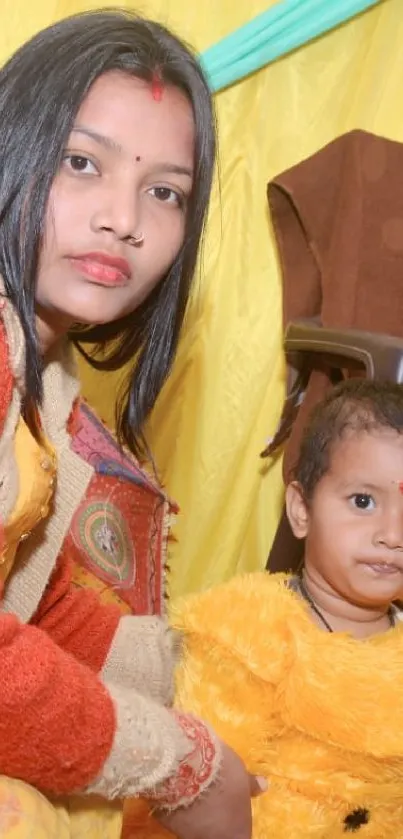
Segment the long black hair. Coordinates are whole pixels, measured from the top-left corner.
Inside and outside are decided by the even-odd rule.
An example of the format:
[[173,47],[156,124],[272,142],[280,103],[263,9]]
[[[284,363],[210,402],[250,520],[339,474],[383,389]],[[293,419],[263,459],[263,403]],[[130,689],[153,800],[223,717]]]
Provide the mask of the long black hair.
[[[116,321],[100,326],[78,327],[70,332],[70,337],[92,366],[102,370],[116,370],[132,360],[133,365],[117,418],[118,437],[137,455],[144,449],[142,427],[169,373],[176,351],[194,273],[210,195],[215,155],[215,130],[211,98],[207,83],[193,52],[163,26],[126,11],[108,9],[74,15],[43,30],[20,48],[0,71],[0,272],[3,276],[7,295],[17,309],[26,339],[28,363],[26,381],[27,400],[35,407],[40,403],[42,395],[42,364],[35,324],[35,292],[41,243],[49,193],[77,113],[92,84],[105,72],[117,70],[151,81],[156,70],[164,82],[174,85],[185,94],[193,109],[195,125],[194,184],[188,205],[183,246],[166,276],[134,312]],[[97,348],[99,352],[85,351],[86,342]]]

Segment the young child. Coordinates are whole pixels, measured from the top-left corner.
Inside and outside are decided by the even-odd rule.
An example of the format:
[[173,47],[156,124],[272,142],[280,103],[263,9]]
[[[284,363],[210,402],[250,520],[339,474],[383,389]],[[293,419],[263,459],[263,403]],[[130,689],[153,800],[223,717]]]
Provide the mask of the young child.
[[178,704],[208,719],[224,739],[241,755],[250,771],[269,778],[269,789],[254,805],[254,839],[338,839],[349,833],[358,833],[367,839],[401,839],[403,832],[403,628],[397,603],[403,596],[403,386],[352,379],[338,386],[314,411],[302,445],[294,479],[286,491],[287,512],[294,534],[305,541],[304,565],[300,577],[265,573],[239,577],[220,587],[187,600],[172,617],[185,639],[185,658],[178,677]]

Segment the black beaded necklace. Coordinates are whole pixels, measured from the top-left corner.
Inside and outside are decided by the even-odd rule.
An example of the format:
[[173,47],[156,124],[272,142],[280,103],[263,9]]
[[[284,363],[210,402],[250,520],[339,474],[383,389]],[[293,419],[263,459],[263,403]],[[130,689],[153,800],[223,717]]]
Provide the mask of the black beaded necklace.
[[[328,632],[332,633],[335,632],[317,606],[307,589],[301,577],[298,577],[297,584],[299,593],[302,597],[309,605],[312,610],[317,616],[325,627]],[[387,614],[391,629],[395,627],[395,618],[393,608],[389,607]]]

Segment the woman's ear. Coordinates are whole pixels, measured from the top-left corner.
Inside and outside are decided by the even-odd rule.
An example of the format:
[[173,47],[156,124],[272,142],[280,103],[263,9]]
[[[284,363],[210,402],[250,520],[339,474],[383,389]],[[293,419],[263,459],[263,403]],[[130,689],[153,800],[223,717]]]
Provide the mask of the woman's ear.
[[293,481],[287,486],[285,499],[287,515],[293,533],[296,538],[302,539],[306,537],[309,529],[309,513],[301,485],[297,481]]

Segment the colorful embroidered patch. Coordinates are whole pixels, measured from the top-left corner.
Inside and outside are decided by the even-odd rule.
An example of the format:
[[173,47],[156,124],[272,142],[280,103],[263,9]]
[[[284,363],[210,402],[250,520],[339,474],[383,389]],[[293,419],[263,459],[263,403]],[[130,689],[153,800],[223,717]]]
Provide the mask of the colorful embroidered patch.
[[[177,509],[167,498],[163,491],[138,464],[135,459],[121,449],[111,433],[81,400],[74,411],[72,447],[74,452],[93,467],[94,473],[67,535],[63,546],[74,564],[73,580],[77,586],[87,585],[97,590],[102,602],[119,601],[125,614],[128,608],[135,614],[162,614],[164,601],[164,568],[170,513]],[[111,514],[104,518],[106,509]]]
[[122,516],[117,508],[112,503],[96,499],[86,499],[80,506],[74,518],[72,526],[72,536],[78,547],[81,555],[85,558],[84,563],[109,585],[117,585],[121,588],[129,588],[134,585],[136,574],[136,566],[133,546],[128,529]]

